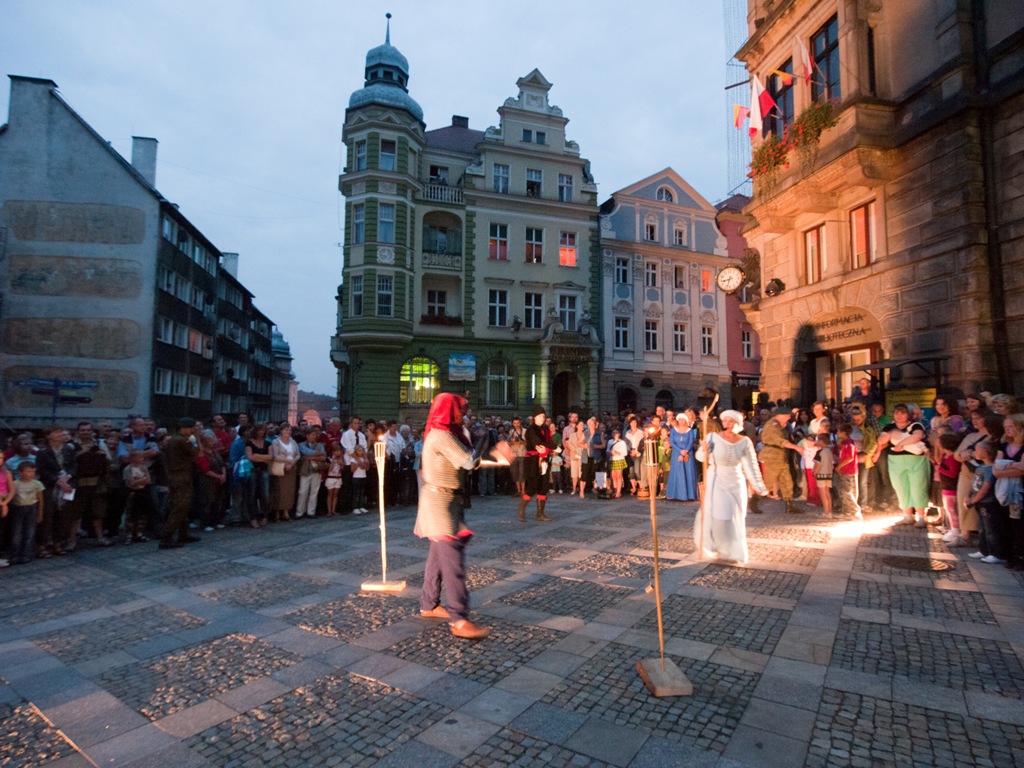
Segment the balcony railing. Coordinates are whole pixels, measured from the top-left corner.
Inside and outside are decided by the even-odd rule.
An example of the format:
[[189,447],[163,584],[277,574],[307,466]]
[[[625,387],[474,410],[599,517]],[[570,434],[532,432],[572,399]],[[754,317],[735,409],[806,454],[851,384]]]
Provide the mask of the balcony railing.
[[424,268],[437,268],[457,270],[462,270],[463,259],[461,254],[444,253],[425,251],[422,254],[422,264]]
[[463,191],[461,187],[457,187],[440,184],[429,184],[424,188],[423,195],[424,198],[431,201],[456,204],[463,204]]

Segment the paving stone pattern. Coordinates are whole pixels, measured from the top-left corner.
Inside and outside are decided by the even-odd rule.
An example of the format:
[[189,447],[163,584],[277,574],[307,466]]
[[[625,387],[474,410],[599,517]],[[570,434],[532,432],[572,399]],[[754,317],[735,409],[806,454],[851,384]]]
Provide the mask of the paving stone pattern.
[[1019,766],[1024,758],[1024,727],[958,715],[914,705],[825,688],[818,710],[806,763],[809,768],[874,768],[878,766],[934,766],[944,768],[959,768],[963,766],[988,766],[995,768]]
[[605,609],[614,605],[635,592],[628,588],[596,584],[584,581],[552,577],[545,577],[540,581],[500,599],[502,603],[531,609],[554,615],[572,616],[586,620],[592,620]]
[[110,574],[105,571],[74,562],[67,562],[72,558],[60,558],[47,561],[32,561],[31,566],[20,569],[11,568],[3,573],[3,587],[0,591],[0,611],[6,614],[30,603],[64,597],[75,591],[109,584]]
[[887,676],[897,675],[908,679],[957,689],[997,694],[1010,698],[1024,698],[1024,668],[1009,643],[940,632],[844,619],[840,624],[832,654],[832,665],[845,669]]
[[410,599],[396,600],[394,596],[371,593],[353,595],[321,604],[309,606],[284,615],[282,619],[303,629],[324,636],[350,640],[377,630],[404,619],[418,615],[418,604]]
[[138,599],[138,596],[119,589],[100,589],[85,591],[74,591],[72,596],[66,595],[30,605],[21,610],[11,611],[3,620],[15,627],[24,627],[56,619],[72,616],[101,608],[120,605]]
[[[698,641],[769,654],[773,652],[790,618],[790,611],[675,595],[670,595],[663,600],[662,609],[664,631],[667,636],[683,637]],[[657,632],[657,614],[653,609],[633,626],[638,629]]]
[[[894,564],[889,555],[858,550],[854,559],[853,570],[859,572],[898,576],[916,579],[933,584],[939,580],[962,583],[975,582],[966,564],[958,561],[946,560],[941,561],[953,567],[939,571],[918,570],[902,567]],[[923,561],[928,561],[932,559],[925,555],[918,558]]]
[[755,561],[769,561],[813,568],[817,566],[825,550],[820,548],[806,547],[783,546],[756,542],[748,542],[748,549],[750,560]]
[[[573,570],[587,572],[595,572],[615,576],[629,578],[653,578],[654,557],[606,553],[599,553],[588,557],[570,566]],[[670,559],[659,558],[659,565],[662,570],[673,566],[677,562]]]
[[591,517],[588,522],[592,525],[604,528],[618,528],[636,530],[649,530],[650,527],[648,522],[637,517],[632,517],[620,514],[605,514]]
[[884,533],[863,533],[860,539],[859,546],[863,548],[926,553],[933,552],[950,553],[951,549],[936,536],[928,536],[925,531],[912,528],[900,527]]
[[792,600],[799,599],[809,579],[806,575],[781,572],[763,569],[743,568],[714,564],[712,563],[686,583],[691,585],[704,587],[729,589]]
[[[382,564],[380,552],[370,552],[359,556],[337,561],[323,563],[322,567],[332,570],[357,574],[364,577],[380,577],[382,573]],[[393,571],[413,566],[418,566],[423,569],[427,557],[388,552],[388,566],[389,578]]]
[[843,604],[860,608],[887,610],[908,615],[994,625],[998,622],[989,609],[983,594],[979,592],[956,590],[938,590],[928,587],[897,584],[892,585],[857,579],[850,579]]
[[487,623],[492,631],[485,642],[461,640],[454,643],[449,627],[444,623],[440,623],[417,635],[401,641],[385,650],[389,655],[486,684],[493,684],[519,669],[539,654],[555,645],[566,634],[556,630],[519,624],[499,619],[489,619]]
[[273,573],[259,567],[235,562],[227,561],[212,564],[170,575],[160,579],[161,583],[183,588],[197,587],[202,585],[225,580],[230,578],[267,576]]
[[[467,588],[472,592],[500,582],[514,575],[513,571],[478,565],[467,565],[466,570]],[[406,577],[408,589],[417,591],[422,587],[423,579],[423,572],[411,574]]]
[[148,718],[155,720],[207,700],[302,660],[301,656],[276,647],[249,635],[235,634],[194,645],[155,661],[117,668],[100,677],[99,682],[107,690]]
[[646,651],[612,642],[589,659],[542,698],[543,702],[571,711],[593,716],[623,726],[642,729],[656,736],[695,745],[706,750],[723,751],[745,710],[759,679],[757,674],[697,660],[671,658],[694,685],[694,696],[655,698],[645,686],[636,669],[636,662],[657,656],[657,652]]
[[125,648],[133,644],[158,636],[195,628],[204,625],[206,621],[179,610],[159,605],[142,608],[127,614],[97,620],[44,634],[34,638],[35,643],[45,650],[67,662],[74,663]]
[[[691,536],[663,535],[659,527],[658,543],[659,547],[659,556],[665,552],[682,553],[686,554],[696,552],[696,547]],[[648,533],[628,540],[621,545],[623,548],[644,550],[653,552],[654,541],[653,535]]]
[[343,540],[331,541],[310,542],[299,545],[268,551],[264,555],[265,557],[292,563],[301,563],[330,558],[335,558],[349,554],[350,550]]
[[819,544],[827,544],[831,539],[831,531],[812,528],[769,525],[761,527],[748,527],[747,532],[748,539],[752,538],[795,541]]
[[559,528],[553,529],[550,533],[549,538],[557,540],[581,543],[595,543],[607,538],[608,532],[603,530],[586,527],[564,526]]
[[513,542],[506,545],[479,554],[478,557],[489,559],[496,559],[528,566],[544,563],[563,557],[576,549],[576,547],[566,546],[553,546],[542,544],[535,544],[524,542]]
[[218,601],[225,601],[241,607],[255,610],[282,603],[298,598],[314,594],[326,586],[328,582],[321,580],[289,575],[281,575],[251,582],[240,586],[204,592],[204,597]]
[[197,734],[187,743],[213,765],[243,768],[277,768],[307,766],[338,766],[368,768],[410,739],[436,723],[449,711],[444,707],[366,678],[345,673],[323,678],[286,694],[231,720]]
[[0,766],[7,768],[37,766],[46,765],[76,753],[74,747],[49,723],[40,715],[37,709],[30,704],[23,702],[17,705],[0,704]]
[[539,766],[558,768],[605,768],[613,764],[589,757],[549,742],[538,739],[508,728],[502,728],[475,751],[460,761],[459,766],[463,768],[489,768],[493,766],[505,766],[517,768],[532,768]]

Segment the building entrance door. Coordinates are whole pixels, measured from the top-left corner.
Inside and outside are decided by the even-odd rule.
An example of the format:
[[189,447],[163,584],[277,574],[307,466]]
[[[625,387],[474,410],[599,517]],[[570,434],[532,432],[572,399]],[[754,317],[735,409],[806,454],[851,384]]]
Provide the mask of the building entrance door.
[[548,415],[555,421],[558,416],[567,416],[571,408],[578,407],[581,401],[579,380],[572,372],[564,371],[556,375],[552,384],[552,412]]
[[638,400],[636,391],[629,387],[625,387],[620,389],[617,395],[617,414],[634,413],[637,411],[637,404]]

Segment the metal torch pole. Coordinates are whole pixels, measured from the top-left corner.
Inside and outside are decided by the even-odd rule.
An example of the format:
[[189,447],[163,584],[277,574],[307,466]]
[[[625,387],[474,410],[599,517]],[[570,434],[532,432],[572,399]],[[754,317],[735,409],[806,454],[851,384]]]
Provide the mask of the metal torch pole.
[[375,442],[374,447],[374,455],[378,473],[378,492],[381,542],[382,582],[387,582],[386,526],[385,519],[385,501],[384,492],[385,478],[386,446],[385,442]]
[[644,461],[648,474],[648,486],[650,490],[650,511],[653,541],[654,569],[654,583],[658,625],[659,642],[662,672],[665,668],[665,650],[660,585],[658,536],[657,529],[656,506],[658,472],[657,449],[657,439],[649,436],[644,442]]

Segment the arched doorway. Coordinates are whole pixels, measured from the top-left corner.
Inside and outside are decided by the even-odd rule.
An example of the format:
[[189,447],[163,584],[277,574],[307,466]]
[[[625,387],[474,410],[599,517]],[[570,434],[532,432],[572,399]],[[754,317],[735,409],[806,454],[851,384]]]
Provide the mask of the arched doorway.
[[557,420],[558,416],[567,416],[571,408],[578,408],[580,401],[580,383],[576,375],[568,371],[563,371],[555,375],[552,385],[552,399],[550,416],[553,420]]
[[671,391],[664,389],[658,392],[655,397],[655,405],[663,407],[667,410],[674,410],[674,396]]
[[617,411],[619,414],[628,413],[636,413],[638,398],[636,391],[628,387],[623,387],[618,391],[617,400]]

